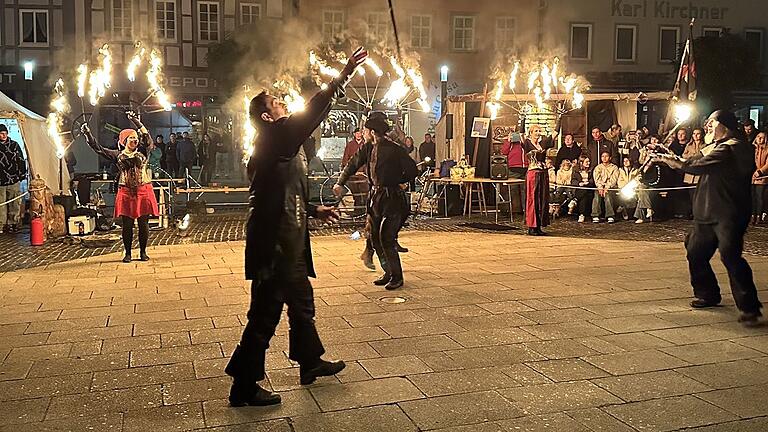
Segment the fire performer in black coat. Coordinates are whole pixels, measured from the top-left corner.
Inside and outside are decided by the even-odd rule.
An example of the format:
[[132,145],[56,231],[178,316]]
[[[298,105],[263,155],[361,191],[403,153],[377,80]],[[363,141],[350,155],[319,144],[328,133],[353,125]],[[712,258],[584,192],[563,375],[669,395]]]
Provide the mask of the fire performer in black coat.
[[738,321],[748,326],[756,325],[761,315],[761,306],[750,266],[743,256],[743,239],[748,226],[751,210],[750,182],[755,169],[753,146],[747,142],[734,114],[728,111],[718,110],[711,114],[707,122],[707,133],[713,140],[713,145],[706,147],[699,153],[685,160],[673,155],[659,155],[655,159],[683,172],[701,176],[695,192],[693,206],[694,224],[686,239],[686,245],[691,281],[696,299],[691,302],[693,308],[706,308],[718,305],[721,300],[720,289],[710,261],[716,250],[720,251],[721,259],[728,272],[732,292],[737,308],[742,312]]
[[338,217],[333,207],[314,206],[307,203],[308,191],[306,158],[302,149],[304,143],[326,117],[331,108],[334,93],[341,92],[355,70],[367,57],[367,51],[357,49],[340,75],[310,100],[304,112],[289,117],[285,105],[275,97],[263,92],[250,100],[249,115],[258,132],[247,168],[251,179],[249,216],[246,229],[245,271],[247,279],[252,280],[251,301],[242,338],[225,370],[234,379],[229,398],[231,406],[278,404],[281,397],[262,388],[256,383],[265,378],[265,355],[285,304],[290,324],[289,337],[290,350],[289,358],[300,364],[300,384],[305,385],[314,382],[317,377],[336,374],[346,367],[342,361],[331,362],[320,359],[325,351],[316,329],[314,319],[315,311],[312,287],[308,278],[316,276],[313,266],[307,223],[307,215],[332,221]]
[[368,208],[368,224],[370,228],[370,239],[385,274],[373,283],[379,286],[385,286],[389,290],[400,288],[404,283],[402,267],[399,259],[397,237],[409,212],[406,195],[400,184],[407,184],[419,175],[417,165],[403,148],[389,139],[386,134],[391,130],[384,113],[374,112],[366,119],[364,133],[367,141],[350,161],[333,189],[338,195],[341,191],[341,187],[360,167],[364,166],[371,184]]

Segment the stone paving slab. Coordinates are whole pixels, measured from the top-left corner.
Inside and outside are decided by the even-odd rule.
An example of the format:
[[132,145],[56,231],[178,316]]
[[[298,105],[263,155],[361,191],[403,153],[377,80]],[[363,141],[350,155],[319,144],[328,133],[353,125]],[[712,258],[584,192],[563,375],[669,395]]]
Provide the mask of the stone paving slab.
[[[357,257],[362,244],[340,235],[312,238],[319,277],[315,282],[318,328],[329,358],[347,360],[347,369],[336,376],[322,378],[309,387],[299,385],[297,365],[288,359],[288,326],[285,314],[267,354],[265,387],[282,393],[282,406],[230,409],[226,399],[231,379],[222,372],[245,324],[249,285],[242,277],[242,242],[156,246],[151,249],[152,262],[122,265],[119,254],[108,254],[39,268],[0,273],[0,431],[101,431],[209,430],[218,432],[401,431],[536,431],[613,432],[694,430],[705,431],[768,431],[768,325],[750,330],[738,325],[721,263],[713,262],[724,288],[724,307],[706,311],[690,310],[684,251],[681,244],[570,238],[530,238],[507,234],[405,231],[400,240],[413,251],[403,256],[407,286],[391,293],[370,284],[377,275],[363,269]],[[768,286],[768,258],[751,257],[758,288]],[[398,296],[406,302],[392,305],[380,299]]]

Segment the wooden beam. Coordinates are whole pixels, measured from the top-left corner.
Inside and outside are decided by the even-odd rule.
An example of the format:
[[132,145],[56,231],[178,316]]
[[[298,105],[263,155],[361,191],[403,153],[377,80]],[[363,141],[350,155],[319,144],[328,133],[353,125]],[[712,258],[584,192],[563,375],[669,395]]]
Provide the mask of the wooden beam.
[[[488,86],[487,82],[484,86],[484,91],[483,96],[481,102],[481,106],[480,113],[479,117],[484,117],[486,104],[488,95]],[[479,144],[480,138],[475,138],[473,154],[472,166],[475,167],[477,166],[477,157],[479,148]],[[490,128],[488,133],[491,133]]]

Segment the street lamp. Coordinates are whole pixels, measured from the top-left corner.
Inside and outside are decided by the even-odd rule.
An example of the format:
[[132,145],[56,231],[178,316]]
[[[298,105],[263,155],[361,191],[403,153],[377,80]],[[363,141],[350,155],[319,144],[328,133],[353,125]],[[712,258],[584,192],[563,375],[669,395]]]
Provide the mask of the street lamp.
[[23,66],[24,68],[24,80],[29,81],[33,80],[33,72],[35,67],[35,63],[32,61],[26,61]]
[[442,65],[440,69],[441,93],[441,118],[445,114],[446,110],[447,95],[447,91],[448,75],[449,69],[447,65]]

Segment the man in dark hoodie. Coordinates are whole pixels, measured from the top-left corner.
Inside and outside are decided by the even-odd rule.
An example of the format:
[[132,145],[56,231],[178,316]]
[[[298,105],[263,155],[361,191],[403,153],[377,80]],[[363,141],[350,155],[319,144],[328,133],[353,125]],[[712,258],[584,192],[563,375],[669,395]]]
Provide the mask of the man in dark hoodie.
[[696,298],[691,303],[692,308],[704,308],[716,306],[721,302],[720,288],[710,261],[717,249],[720,253],[721,259],[727,270],[734,300],[741,313],[738,321],[749,327],[758,324],[762,306],[758,298],[751,268],[743,256],[743,240],[750,219],[751,207],[751,178],[755,168],[753,145],[745,141],[745,137],[734,114],[724,110],[718,110],[711,114],[707,122],[707,133],[713,139],[713,144],[704,148],[701,152],[687,159],[672,155],[662,155],[654,158],[684,172],[700,176],[694,197],[693,208],[694,224],[685,241],[692,287]]
[[182,139],[178,143],[176,150],[177,157],[179,165],[180,175],[184,177],[191,175],[191,172],[194,165],[197,154],[196,147],[190,138],[188,132],[184,132]]
[[321,358],[325,351],[315,327],[315,311],[312,287],[308,278],[315,276],[307,226],[307,215],[331,221],[338,216],[332,207],[315,206],[308,203],[307,159],[304,144],[330,111],[334,95],[342,90],[356,69],[367,57],[367,52],[359,48],[351,57],[341,74],[310,100],[303,112],[288,116],[285,103],[264,91],[252,99],[249,108],[249,115],[258,132],[247,168],[251,179],[248,220],[246,228],[245,269],[247,279],[252,280],[250,309],[247,314],[248,320],[240,342],[224,372],[234,378],[229,397],[231,406],[280,404],[281,397],[262,388],[257,383],[265,378],[265,358],[267,349],[286,304],[289,323],[289,358],[299,363],[301,385],[311,384],[318,377],[336,374],[345,367],[344,362],[329,362]]

